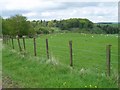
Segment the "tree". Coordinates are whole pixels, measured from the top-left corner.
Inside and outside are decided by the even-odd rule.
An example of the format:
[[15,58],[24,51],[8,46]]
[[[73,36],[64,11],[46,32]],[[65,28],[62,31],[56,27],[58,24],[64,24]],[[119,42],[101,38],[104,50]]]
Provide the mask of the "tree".
[[[3,20],[3,34],[14,35],[18,35],[20,37],[24,36],[22,35],[26,35],[31,34],[29,33],[34,31],[32,31],[33,29],[33,28],[30,22],[26,20],[28,19],[27,18],[21,15],[17,15],[13,16],[5,20]],[[31,33],[33,34],[35,33]]]
[[0,15],[0,38],[2,35],[2,17]]
[[46,26],[51,27],[56,27],[56,23],[53,21],[48,21],[48,25]]

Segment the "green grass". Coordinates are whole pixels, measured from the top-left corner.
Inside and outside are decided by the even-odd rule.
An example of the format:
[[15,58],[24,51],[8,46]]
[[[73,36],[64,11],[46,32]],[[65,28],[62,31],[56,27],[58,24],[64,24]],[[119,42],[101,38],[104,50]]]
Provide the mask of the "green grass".
[[[65,33],[61,34],[42,35],[36,39],[37,45],[37,57],[34,57],[33,48],[33,39],[26,39],[26,54],[24,57],[23,53],[19,54],[19,49],[17,44],[17,40],[13,40],[15,41],[15,50],[10,50],[10,52],[7,46],[3,50],[3,72],[7,75],[11,77],[14,81],[19,83],[21,85],[19,86],[30,87],[40,87],[45,88],[43,87],[49,88],[54,87],[58,88],[58,87],[62,88],[63,87],[69,88],[74,87],[83,87],[88,86],[92,85],[92,88],[96,86],[100,88],[117,87],[117,81],[118,55],[118,44],[117,39],[118,41],[117,35],[112,35],[92,34],[88,34],[70,33],[64,34]],[[106,47],[107,43],[112,45],[111,50],[112,50],[111,61],[111,76],[110,78],[106,77]],[[69,65],[69,40],[72,40],[73,44],[73,70]],[[47,60],[46,56],[45,39],[48,38],[49,42],[49,44],[50,60]],[[22,48],[23,46],[21,42]],[[21,41],[22,43],[22,38]]]
[[0,89],[2,85],[2,41],[0,39]]

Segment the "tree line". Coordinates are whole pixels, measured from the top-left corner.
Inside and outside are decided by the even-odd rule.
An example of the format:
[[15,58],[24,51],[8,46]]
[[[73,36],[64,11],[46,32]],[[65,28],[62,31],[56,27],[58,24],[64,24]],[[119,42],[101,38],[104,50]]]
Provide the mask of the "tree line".
[[87,19],[78,18],[74,18],[59,20],[53,20],[49,21],[41,20],[35,20],[31,21],[27,20],[28,19],[24,16],[20,15],[14,15],[16,16],[12,16],[6,19],[3,19],[1,16],[0,18],[2,21],[2,34],[5,35],[9,35],[14,36],[18,35],[20,37],[24,36],[22,35],[33,36],[37,34],[46,34],[53,33],[66,32],[70,32],[87,33],[96,33],[100,34],[98,33],[111,34],[117,34],[119,32],[119,28],[117,27],[113,27],[109,25],[102,25],[98,24],[98,25],[95,24],[91,21]]

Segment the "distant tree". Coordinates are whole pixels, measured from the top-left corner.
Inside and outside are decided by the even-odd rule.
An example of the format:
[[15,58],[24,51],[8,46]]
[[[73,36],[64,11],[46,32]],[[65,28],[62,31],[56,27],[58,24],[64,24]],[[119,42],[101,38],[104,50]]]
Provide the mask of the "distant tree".
[[98,27],[108,34],[118,34],[120,30],[119,29],[118,27],[114,27],[109,25],[99,25],[101,24],[97,25],[97,27]]
[[2,35],[2,17],[0,15],[0,38]]
[[14,16],[13,16],[7,19],[3,20],[3,34],[16,35],[18,35],[20,37],[24,35],[28,35],[30,31],[31,32],[32,31],[33,33],[32,29],[33,31],[33,27],[32,27],[30,22],[26,20],[28,19],[27,18],[21,15],[16,15]]
[[46,26],[51,27],[56,27],[56,22],[52,21],[48,21],[48,25]]

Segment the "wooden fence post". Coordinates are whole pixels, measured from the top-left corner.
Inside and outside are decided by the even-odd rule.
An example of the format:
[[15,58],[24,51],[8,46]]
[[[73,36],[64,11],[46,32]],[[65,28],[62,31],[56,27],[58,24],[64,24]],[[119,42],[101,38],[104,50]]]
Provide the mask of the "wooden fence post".
[[72,51],[72,41],[69,41],[70,54],[70,65],[72,68],[73,64],[73,60]]
[[106,48],[106,57],[107,69],[107,75],[110,76],[110,69],[111,57],[111,45],[107,45]]
[[36,38],[35,37],[33,38],[34,42],[34,56],[38,55],[36,53]]
[[21,53],[22,49],[20,43],[19,37],[17,37],[19,49]]
[[8,36],[6,36],[6,43],[8,46]]
[[12,37],[11,36],[12,42],[12,46],[14,50],[14,42]]
[[23,42],[24,50],[26,50],[25,42],[25,38],[23,36]]
[[7,36],[5,34],[5,44],[7,44]]
[[4,35],[3,36],[3,43],[6,44],[6,39]]
[[10,45],[10,38],[11,37],[7,36],[8,40],[8,45]]
[[49,60],[49,50],[48,43],[48,39],[46,39],[46,51],[47,57]]
[[10,42],[11,38],[10,35],[9,37],[8,35],[9,44],[11,47],[11,40]]
[[6,36],[4,34],[4,42],[6,45]]

